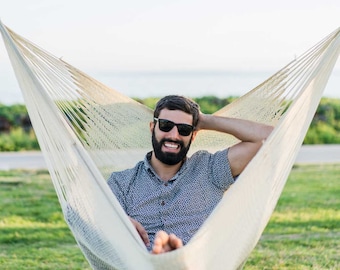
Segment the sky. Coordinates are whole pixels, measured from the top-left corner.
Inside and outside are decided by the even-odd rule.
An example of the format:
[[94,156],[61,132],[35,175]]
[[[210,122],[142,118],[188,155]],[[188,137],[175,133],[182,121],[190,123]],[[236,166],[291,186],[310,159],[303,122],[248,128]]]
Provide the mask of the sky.
[[[89,74],[94,76],[101,73],[139,71],[174,71],[209,70],[242,70],[246,71],[269,70],[277,70],[301,54],[340,26],[340,0],[288,0],[284,1],[264,0],[253,1],[203,0],[173,0],[169,1],[157,0],[98,0],[94,1],[82,0],[11,0],[1,4],[0,15],[1,21],[17,33]],[[0,42],[0,84],[15,85],[8,58],[2,42]],[[340,69],[337,62],[336,70]]]

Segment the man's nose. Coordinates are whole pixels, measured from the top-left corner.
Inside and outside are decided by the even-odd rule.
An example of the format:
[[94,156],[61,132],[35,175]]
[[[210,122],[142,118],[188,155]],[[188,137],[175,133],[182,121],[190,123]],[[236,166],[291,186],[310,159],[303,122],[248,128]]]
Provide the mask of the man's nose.
[[171,137],[174,138],[179,138],[180,136],[179,131],[178,133],[178,128],[179,127],[175,126],[168,132]]

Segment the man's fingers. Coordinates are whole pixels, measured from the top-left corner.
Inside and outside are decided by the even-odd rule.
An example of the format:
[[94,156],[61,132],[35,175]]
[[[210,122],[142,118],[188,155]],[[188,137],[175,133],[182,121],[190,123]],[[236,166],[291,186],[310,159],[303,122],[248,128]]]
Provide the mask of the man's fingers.
[[152,253],[155,254],[159,254],[165,252],[166,246],[168,242],[169,238],[169,236],[166,232],[162,231],[158,231],[155,236],[154,244],[153,246]]
[[145,244],[145,245],[149,246],[150,244],[149,238],[147,233],[143,226],[140,223],[136,228],[143,241]]
[[147,233],[145,229],[139,222],[134,219],[130,217],[129,217],[143,241],[146,246],[149,246],[150,244],[149,238]]
[[162,242],[160,243],[167,243],[169,239],[169,235],[164,231],[158,231],[156,234],[155,239],[159,239],[158,240]]
[[155,237],[154,245],[152,251],[153,254],[158,254],[174,250],[179,248],[183,246],[182,240],[175,235],[174,234],[170,234],[170,235],[163,231],[158,231]]
[[170,234],[169,237],[169,244],[172,249],[177,249],[183,246],[183,243],[181,239],[179,238],[174,234]]

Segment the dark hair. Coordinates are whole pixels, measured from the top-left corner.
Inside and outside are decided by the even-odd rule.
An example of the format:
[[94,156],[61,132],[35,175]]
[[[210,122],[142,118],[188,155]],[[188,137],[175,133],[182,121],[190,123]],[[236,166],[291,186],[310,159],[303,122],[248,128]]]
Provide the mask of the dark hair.
[[192,100],[188,98],[182,96],[174,95],[168,95],[159,100],[156,105],[154,112],[154,117],[158,118],[161,110],[165,108],[169,110],[180,110],[193,116],[193,126],[196,127],[199,117],[200,109],[198,104]]

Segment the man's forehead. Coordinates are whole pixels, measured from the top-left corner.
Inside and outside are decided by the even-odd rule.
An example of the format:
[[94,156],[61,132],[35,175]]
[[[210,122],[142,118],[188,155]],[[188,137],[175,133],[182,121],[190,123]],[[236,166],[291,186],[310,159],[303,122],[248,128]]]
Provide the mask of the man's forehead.
[[185,123],[192,124],[193,118],[193,117],[191,114],[184,112],[180,110],[170,110],[166,108],[165,108],[161,110],[158,118],[160,118],[170,120],[176,123]]

